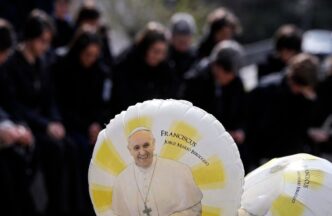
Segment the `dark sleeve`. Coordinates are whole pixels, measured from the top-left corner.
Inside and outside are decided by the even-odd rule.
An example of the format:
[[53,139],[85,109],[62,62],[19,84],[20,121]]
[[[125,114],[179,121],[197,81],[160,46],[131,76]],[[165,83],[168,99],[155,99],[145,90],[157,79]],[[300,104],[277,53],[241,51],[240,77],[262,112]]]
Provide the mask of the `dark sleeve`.
[[165,76],[163,80],[165,88],[165,89],[162,96],[163,96],[164,99],[168,99],[170,98],[177,99],[180,86],[176,76],[174,68],[172,67],[167,63],[165,63]]
[[0,107],[0,122],[4,121],[9,119],[9,117],[7,113]]
[[27,120],[27,121],[31,127],[36,128],[45,129],[49,123],[50,121],[50,119],[44,117],[35,111],[26,106],[23,105],[23,104],[19,104],[17,105],[18,109],[18,112],[21,113],[20,117],[22,116],[23,118]]
[[[98,65],[98,74],[100,75],[98,81],[100,83],[100,87],[97,93],[96,97],[96,102],[92,120],[91,124],[92,123],[96,122],[102,125],[108,122],[111,116],[111,108],[112,88],[113,83],[111,74],[111,70],[110,66],[100,62]],[[103,94],[109,94],[110,98],[105,98]]]
[[231,106],[230,110],[233,121],[231,124],[231,128],[228,129],[231,130],[245,129],[246,117],[246,106],[247,108],[246,94],[241,80],[239,79],[236,90],[234,93],[233,99],[230,105]]
[[47,118],[51,121],[62,121],[62,120],[58,105],[56,98],[54,82],[51,80],[49,80],[49,85],[48,94],[46,97],[47,103],[46,101],[45,108]]
[[125,76],[124,71],[119,68],[118,67],[114,74],[113,79],[113,84],[111,102],[111,117],[113,117],[117,114],[124,110],[129,103],[130,98],[129,93],[129,89],[126,88],[128,81],[127,77]]
[[18,121],[23,121],[28,123],[30,127],[41,130],[45,130],[50,121],[53,121],[59,118],[57,110],[53,103],[54,98],[52,94],[49,93],[52,91],[52,83],[49,82],[49,75],[50,74],[46,75],[46,79],[42,79],[42,81],[46,87],[41,90],[43,95],[40,102],[40,106],[36,109],[31,107],[23,102],[24,101],[19,100],[18,91],[22,94],[23,91],[27,91],[24,89],[19,89],[25,87],[19,86],[21,82],[28,82],[22,74],[15,70],[21,66],[16,67],[15,60],[9,64],[7,68],[8,78],[8,82],[10,82],[10,105],[12,108],[13,113],[13,117]]
[[9,117],[9,116],[2,107],[3,106],[5,102],[5,98],[7,94],[5,91],[6,90],[5,85],[4,72],[1,67],[0,69],[0,122],[8,119]]
[[32,127],[37,127],[44,128],[48,125],[49,121],[50,120],[44,117],[34,110],[26,106],[22,103],[21,103],[17,100],[13,99],[15,98],[15,96],[11,99],[9,107],[12,107],[11,111],[13,112],[11,113],[13,118],[16,122],[26,122]]
[[20,121],[27,122],[31,128],[38,128],[42,130],[46,128],[50,121],[50,119],[40,114],[40,113],[26,105],[18,100],[14,99],[16,98],[15,94],[15,90],[16,89],[12,88],[11,93],[13,98],[11,101],[11,107],[13,107],[13,117],[16,121]]
[[0,119],[3,120],[9,119],[13,121],[19,122],[23,122],[23,120],[17,116],[17,108],[15,107],[15,103],[13,91],[13,86],[11,80],[10,80],[7,72],[6,67],[1,67],[0,76],[0,104],[1,108],[0,113]]
[[42,65],[41,69],[44,74],[44,78],[42,82],[48,83],[45,87],[46,94],[45,94],[44,98],[46,101],[43,108],[45,109],[45,113],[46,117],[47,118],[51,121],[62,121],[62,118],[60,113],[59,108],[58,102],[56,98],[55,79],[53,69],[57,64],[58,60],[59,62],[59,57],[53,52],[51,52],[49,56],[41,62],[44,64]]
[[197,79],[195,78],[188,78],[190,79],[186,79],[181,94],[181,98],[182,98],[191,102],[195,104],[196,102],[197,94],[199,83]]
[[181,90],[181,98],[185,100],[190,101],[194,105],[199,107],[209,112],[211,112],[211,104],[213,100],[211,97],[211,89],[213,89],[214,88],[213,83],[211,85],[208,68],[205,66],[201,67],[201,65],[198,65],[190,71],[185,75],[185,79],[183,87]]
[[246,142],[248,146],[248,155],[250,155],[251,162],[256,165],[258,165],[261,158],[266,155],[267,147],[266,145],[271,142],[271,138],[270,134],[271,130],[271,124],[270,120],[271,116],[271,107],[269,99],[271,99],[271,96],[267,89],[258,87],[247,94],[246,119],[245,127],[246,135]]

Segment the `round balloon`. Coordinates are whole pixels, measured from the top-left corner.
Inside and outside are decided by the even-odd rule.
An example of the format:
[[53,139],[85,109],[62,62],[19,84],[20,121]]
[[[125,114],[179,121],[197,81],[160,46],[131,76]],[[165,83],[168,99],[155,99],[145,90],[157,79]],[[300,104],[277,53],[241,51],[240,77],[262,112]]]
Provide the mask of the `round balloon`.
[[243,167],[237,147],[233,140],[219,121],[210,114],[186,101],[170,100],[152,100],[137,104],[120,113],[100,132],[94,150],[89,169],[89,186],[90,196],[97,216],[120,215],[126,216],[133,215],[159,216],[172,215],[191,215],[217,216],[222,215],[235,216],[240,206],[240,202],[243,189],[244,175]]
[[240,215],[271,216],[332,216],[332,210],[331,206],[332,202],[332,164],[324,159],[307,154],[298,154],[290,156],[274,159],[265,164],[246,176],[245,181],[244,192],[241,203]]

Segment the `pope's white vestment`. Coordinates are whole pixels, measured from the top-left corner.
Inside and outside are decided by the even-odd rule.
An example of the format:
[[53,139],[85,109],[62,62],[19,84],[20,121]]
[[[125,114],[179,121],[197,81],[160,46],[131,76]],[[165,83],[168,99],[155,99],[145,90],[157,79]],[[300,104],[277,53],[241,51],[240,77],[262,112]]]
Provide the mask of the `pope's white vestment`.
[[[186,165],[172,160],[154,157],[154,161],[150,167],[146,169],[139,167],[134,163],[130,164],[116,179],[113,189],[112,202],[112,212],[114,215],[125,216],[182,216],[197,216],[201,215],[201,201],[203,196],[202,193],[195,183],[190,168]],[[148,209],[149,214],[142,212],[147,209]],[[151,186],[149,191],[150,179],[152,178]],[[147,208],[145,208],[144,203],[145,198]]]

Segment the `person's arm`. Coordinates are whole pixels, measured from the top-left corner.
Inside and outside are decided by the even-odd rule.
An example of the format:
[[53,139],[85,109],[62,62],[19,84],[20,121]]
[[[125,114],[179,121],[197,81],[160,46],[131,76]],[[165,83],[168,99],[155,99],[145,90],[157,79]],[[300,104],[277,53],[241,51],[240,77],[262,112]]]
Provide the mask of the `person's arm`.
[[122,192],[121,183],[123,182],[118,181],[118,178],[113,185],[112,200],[112,204],[111,211],[113,215],[121,216],[124,215],[130,215],[129,209],[127,208],[125,198]]
[[231,109],[231,114],[233,121],[232,125],[231,126],[228,130],[230,134],[233,138],[237,144],[243,144],[245,140],[245,130],[246,120],[247,114],[246,116],[247,107],[246,94],[243,85],[241,81],[239,81],[238,87],[234,93],[233,99],[230,105]]
[[[17,72],[18,68],[15,68],[16,62],[14,61],[8,64],[5,71],[6,79],[6,87],[5,91],[6,95],[5,99],[6,109],[11,111],[11,117],[16,121],[22,121],[28,123],[32,128],[36,128],[45,129],[49,123],[49,119],[48,119],[41,115],[36,111],[24,104],[22,101],[18,100],[19,96],[18,97],[19,92],[18,88],[21,86],[20,82],[29,82],[21,77],[19,72]],[[20,81],[17,80],[24,80]]]
[[18,103],[17,106],[18,112],[20,117],[18,118],[21,119],[21,118],[24,119],[28,122],[28,124],[35,128],[45,129],[48,125],[50,122],[50,120],[40,115],[39,113],[20,103]]
[[185,207],[179,211],[174,212],[170,215],[173,216],[201,216],[202,212],[202,208],[201,201],[203,197],[203,195],[201,191],[197,185],[194,179],[191,169],[187,165],[183,165],[182,169],[177,170],[182,173],[181,174],[181,179],[179,179],[177,183],[180,188],[182,194],[185,194],[182,198],[181,202],[183,202]]
[[[59,109],[58,102],[56,97],[55,80],[55,76],[53,71],[47,67],[44,66],[42,70],[46,70],[43,72],[46,73],[45,80],[43,81],[47,83],[47,84],[44,90],[45,92],[46,90],[45,97],[45,103],[43,109],[44,109],[47,116],[52,122],[60,122],[62,119]],[[57,65],[53,64],[54,68],[55,67]]]

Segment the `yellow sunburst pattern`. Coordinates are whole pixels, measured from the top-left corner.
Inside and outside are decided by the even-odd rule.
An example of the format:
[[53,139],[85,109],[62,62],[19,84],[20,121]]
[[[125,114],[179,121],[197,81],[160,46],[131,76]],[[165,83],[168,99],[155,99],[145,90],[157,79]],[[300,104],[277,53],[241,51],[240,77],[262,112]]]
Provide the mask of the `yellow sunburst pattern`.
[[90,193],[92,201],[97,212],[103,212],[110,209],[112,204],[112,189],[113,188],[104,186],[93,184],[91,185],[90,186]]
[[[174,160],[178,160],[182,158],[188,151],[188,149],[194,148],[196,143],[197,144],[201,137],[201,135],[198,130],[187,123],[183,121],[175,121],[177,122],[173,123],[168,131],[174,135],[167,137],[167,141],[173,144],[163,145],[163,146],[160,153],[160,156],[166,158]],[[179,136],[188,138],[191,140],[185,139],[179,139]]]
[[116,150],[111,140],[104,138],[103,137],[102,143],[98,149],[96,151],[96,155],[93,161],[95,164],[105,170],[111,174],[116,176],[124,170],[126,166],[125,162],[122,160],[121,156]]
[[224,187],[226,182],[226,172],[224,168],[223,164],[219,157],[216,155],[212,156],[208,159],[209,166],[204,165],[206,164],[201,163],[192,167],[192,172],[196,183],[200,188],[205,189],[220,189]]

